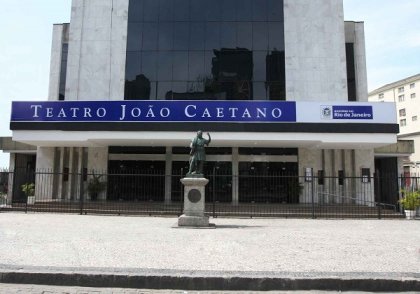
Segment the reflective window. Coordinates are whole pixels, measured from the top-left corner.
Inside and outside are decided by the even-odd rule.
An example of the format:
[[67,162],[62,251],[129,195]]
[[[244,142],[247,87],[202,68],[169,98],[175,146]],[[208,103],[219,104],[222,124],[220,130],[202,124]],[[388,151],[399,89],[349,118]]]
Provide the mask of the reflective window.
[[172,23],[165,22],[163,23],[159,23],[158,44],[159,50],[172,50],[173,48],[173,28]]
[[270,22],[268,23],[269,29],[268,28],[269,36],[269,46],[270,50],[284,50],[284,36],[283,23],[277,22]]
[[201,22],[197,22],[193,24],[195,25],[191,25],[190,28],[189,49],[192,50],[204,50],[205,46],[205,24]]
[[190,2],[190,20],[193,21],[201,21],[205,20],[205,2],[207,2],[207,0],[193,0],[191,1]]
[[[158,21],[159,13],[159,1],[155,0],[141,0],[144,2],[143,7],[143,20],[146,21]],[[130,0],[129,6],[129,10],[131,10],[131,7],[132,3],[138,1],[136,0]]]
[[152,81],[156,81],[157,75],[157,52],[153,51],[143,51],[141,56],[142,62],[142,69],[141,73],[145,75],[148,79]]
[[[255,21],[266,21],[267,19],[267,1],[265,0],[256,0],[254,1],[253,2],[253,6],[252,8],[253,16],[252,20]],[[283,6],[283,1],[281,1],[282,3]]]
[[169,51],[162,51],[158,53],[158,72],[157,77],[158,81],[172,81],[172,68],[173,56],[173,52]]
[[275,0],[269,0],[267,1],[268,15],[268,21],[283,21],[283,1]]
[[208,22],[206,23],[205,34],[205,49],[207,50],[211,50],[215,48],[219,48],[220,46],[220,23],[214,22]]
[[131,37],[127,40],[127,51],[140,51],[142,48],[142,39],[143,27],[143,23],[129,23],[128,26],[128,33]]
[[189,54],[189,81],[195,81],[193,82],[200,80],[205,75],[204,62],[204,51],[190,51]]
[[143,21],[143,0],[139,0],[135,1],[130,1],[130,7],[128,17],[131,22],[139,22]]
[[241,48],[245,48],[251,50],[252,48],[252,22],[238,22],[237,25],[237,47]]
[[205,8],[206,14],[206,20],[209,21],[220,21],[221,19],[221,13],[222,1],[224,0],[213,0],[211,1],[205,1],[206,3],[206,10]]
[[[164,22],[169,21],[173,21],[173,0],[159,0],[159,21],[163,21]],[[158,2],[157,0],[154,1]]]
[[268,99],[285,100],[285,77],[283,0],[129,0],[126,73],[125,99],[150,99],[201,100],[205,99],[224,100],[264,100]]
[[177,21],[189,21],[189,0],[173,0],[174,4],[173,6],[174,12],[174,20]]
[[[143,44],[142,49],[145,50],[157,50],[158,44],[158,24],[155,22],[151,23],[144,23],[143,26]],[[130,38],[132,38],[131,35]]]
[[237,21],[248,21],[252,20],[252,9],[253,5],[252,5],[254,0],[236,0],[237,2]]
[[137,51],[133,51],[135,52],[127,52],[126,57],[126,64],[127,62],[126,69],[126,79],[131,80],[135,80],[137,75],[141,74],[141,52]]
[[221,45],[220,43],[221,48],[235,48],[236,46],[236,23],[234,22],[222,22],[220,31],[221,41],[220,39]]
[[268,42],[268,27],[266,22],[254,22],[253,25],[253,49],[256,50],[268,50],[269,47]]
[[174,50],[188,50],[189,38],[189,27],[188,23],[184,22],[174,23]]
[[176,81],[187,81],[188,79],[188,52],[182,51],[176,51],[174,52],[173,65],[173,80]]
[[221,20],[226,21],[235,21],[236,19],[236,1],[234,0],[222,0],[221,7]]

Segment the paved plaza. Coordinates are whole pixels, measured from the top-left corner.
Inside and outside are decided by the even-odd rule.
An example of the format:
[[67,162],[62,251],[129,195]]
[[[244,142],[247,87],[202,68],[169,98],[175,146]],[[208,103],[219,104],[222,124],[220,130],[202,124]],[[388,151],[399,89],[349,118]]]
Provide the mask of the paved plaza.
[[182,229],[172,227],[177,223],[177,218],[133,217],[87,215],[0,213],[0,271],[5,272],[45,273],[114,274],[153,276],[182,276],[197,277],[274,278],[279,276],[288,278],[327,279],[333,277],[343,279],[375,279],[420,280],[420,221],[392,220],[310,220],[288,219],[211,219],[217,229]]

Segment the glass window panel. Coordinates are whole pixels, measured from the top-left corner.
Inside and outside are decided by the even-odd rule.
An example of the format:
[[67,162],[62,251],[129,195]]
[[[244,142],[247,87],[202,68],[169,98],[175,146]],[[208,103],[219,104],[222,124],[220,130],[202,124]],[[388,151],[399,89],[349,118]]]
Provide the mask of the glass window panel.
[[189,54],[189,81],[194,81],[194,82],[199,80],[203,77],[205,73],[204,60],[204,51],[190,51]]
[[253,20],[256,21],[266,21],[267,19],[267,4],[266,0],[253,0],[253,10],[252,8],[253,14]]
[[266,56],[267,56],[266,52],[257,51],[253,51],[253,64],[254,62],[253,71],[253,80],[256,81],[265,81],[266,79]]
[[285,86],[283,82],[268,82],[268,92],[269,100],[285,100]]
[[253,75],[253,58],[252,51],[248,51],[242,50],[240,52],[238,49],[232,57],[235,63],[236,73],[239,80],[251,80]]
[[256,100],[267,100],[266,87],[266,86],[265,82],[253,82],[253,94],[254,92],[253,99]]
[[201,21],[205,20],[205,2],[209,2],[205,0],[191,0],[190,3],[190,20],[195,21]]
[[129,4],[128,19],[129,22],[139,22],[143,21],[143,0],[130,0]]
[[222,23],[221,24],[220,32],[221,38],[221,48],[235,48],[236,46],[236,23],[234,22],[224,22]]
[[[187,92],[190,93],[197,93],[204,92],[204,83],[200,81],[191,81],[187,83]],[[195,99],[196,99],[200,96],[194,97],[190,95],[189,97]],[[201,99],[201,96],[200,97]]]
[[221,8],[222,0],[212,0],[210,1],[206,1],[206,10],[205,8],[206,14],[206,20],[209,21],[220,21],[221,19]]
[[159,50],[172,50],[173,48],[173,23],[163,22],[165,23],[159,23],[159,36],[158,34],[159,42]]
[[143,14],[144,21],[153,21],[157,22],[158,21],[159,11],[159,1],[155,0],[142,0],[144,1]]
[[175,93],[181,94],[185,94],[187,91],[187,82],[173,82],[172,85],[172,91]]
[[174,20],[177,21],[189,21],[189,0],[173,0],[174,2]]
[[144,23],[143,26],[143,50],[157,50],[158,32],[158,27],[157,23],[153,22],[154,23]]
[[172,93],[171,95],[172,89],[172,82],[158,82],[157,85],[158,85],[157,96],[157,100],[172,100]]
[[138,75],[134,81],[126,81],[125,86],[125,100],[146,100],[150,99],[151,89],[151,84],[150,82],[145,76],[141,74],[142,75]]
[[268,20],[271,21],[282,21],[283,19],[283,1],[281,0],[268,0]]
[[283,50],[284,48],[284,36],[283,23],[279,22],[271,22],[267,25],[269,25],[269,48],[272,50]]
[[267,67],[267,73],[266,80],[269,81],[284,81],[285,79],[285,58],[284,51],[272,51],[267,57],[266,65]]
[[142,72],[148,79],[152,81],[156,81],[157,75],[157,52],[153,51],[143,51],[142,54],[141,58],[143,62],[142,63]]
[[267,23],[265,22],[254,22],[253,25],[253,49],[256,50],[268,50],[269,46],[268,41],[268,36]]
[[174,24],[174,50],[188,50],[189,34],[189,24],[186,22],[177,22],[175,23]]
[[204,50],[205,46],[205,40],[204,42],[205,32],[205,24],[201,22],[193,22],[195,23],[191,23],[190,30],[189,49],[192,50]]
[[151,82],[151,87],[150,100],[156,100],[157,98],[157,82]]
[[159,21],[172,21],[173,19],[173,0],[159,0]]
[[169,51],[160,51],[162,52],[158,52],[158,73],[157,80],[160,81],[172,81],[172,72],[173,56],[173,52]]
[[188,79],[188,52],[184,51],[185,52],[174,52],[173,67],[173,80],[182,81],[187,81]]
[[240,21],[251,21],[252,19],[252,8],[253,0],[236,0],[237,2],[237,20]]
[[237,47],[241,48],[245,48],[251,50],[252,48],[252,23],[250,22],[238,22],[237,25]]
[[223,0],[221,10],[222,20],[227,21],[235,21],[236,19],[236,1],[234,0]]
[[127,51],[137,51],[141,50],[142,46],[142,35],[143,23],[136,23],[138,22],[133,23],[129,22],[128,25],[127,47]]
[[213,60],[215,57],[215,56],[213,51],[206,51],[205,54],[205,61],[204,59],[205,65],[205,76],[212,79],[214,78],[213,75],[212,71],[213,69]]
[[136,76],[140,74],[141,72],[141,53],[139,52],[127,52],[126,57],[126,80],[130,81],[135,80]]
[[205,42],[205,49],[208,50],[219,49],[220,47],[220,23],[216,22],[208,22],[206,23]]

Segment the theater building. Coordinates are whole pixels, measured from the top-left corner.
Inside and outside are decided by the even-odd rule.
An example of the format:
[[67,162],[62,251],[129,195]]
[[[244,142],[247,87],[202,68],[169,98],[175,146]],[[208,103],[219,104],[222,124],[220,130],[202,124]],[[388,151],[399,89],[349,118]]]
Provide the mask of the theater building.
[[[154,171],[165,176],[187,172],[189,145],[197,130],[211,133],[212,141],[207,151],[206,174],[223,173],[232,176],[222,200],[236,204],[249,201],[258,201],[256,191],[264,191],[266,183],[241,180],[241,176],[263,174],[269,172],[298,176],[305,192],[311,189],[310,175],[371,178],[375,171],[374,148],[396,143],[398,130],[394,103],[368,103],[364,29],[363,22],[344,22],[342,0],[73,0],[70,24],[54,24],[48,101],[13,102],[11,124],[14,141],[37,147],[36,154],[11,153],[11,169],[25,166],[57,172],[51,175],[49,188],[36,188],[42,199],[61,200],[78,199],[79,178],[65,176],[80,171],[114,173]],[[137,198],[130,185],[108,181],[108,189],[98,197],[105,200],[128,200]],[[166,177],[162,185],[155,185],[152,191],[145,188],[155,201],[170,202],[176,200],[174,178]],[[304,192],[295,199],[282,198],[272,191],[270,200],[274,202],[308,203]],[[340,193],[343,189],[338,181],[332,194]],[[374,202],[373,190],[362,197]],[[338,197],[321,201],[342,201]],[[363,180],[354,185],[364,185]]]

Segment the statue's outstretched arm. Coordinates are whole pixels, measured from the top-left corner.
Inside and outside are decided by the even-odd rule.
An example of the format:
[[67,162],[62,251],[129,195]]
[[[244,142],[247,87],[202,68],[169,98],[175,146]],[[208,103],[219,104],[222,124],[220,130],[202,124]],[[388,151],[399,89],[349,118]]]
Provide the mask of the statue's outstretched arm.
[[211,137],[209,133],[207,133],[209,139],[208,140],[207,145],[210,144],[211,140]]

